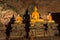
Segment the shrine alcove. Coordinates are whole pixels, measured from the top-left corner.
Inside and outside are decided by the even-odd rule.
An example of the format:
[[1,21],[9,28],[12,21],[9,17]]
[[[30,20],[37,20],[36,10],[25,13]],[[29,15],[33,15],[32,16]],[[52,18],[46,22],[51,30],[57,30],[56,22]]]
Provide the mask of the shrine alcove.
[[57,13],[51,13],[53,20],[55,20],[55,22],[59,25],[57,27],[59,31],[59,36],[60,34],[60,12],[55,12]]

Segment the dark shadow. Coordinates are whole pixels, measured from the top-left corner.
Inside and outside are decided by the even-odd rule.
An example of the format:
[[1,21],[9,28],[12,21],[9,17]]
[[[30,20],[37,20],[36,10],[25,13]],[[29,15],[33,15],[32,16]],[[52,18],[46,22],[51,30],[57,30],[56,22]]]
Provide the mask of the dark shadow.
[[39,19],[43,19],[39,13],[40,18],[39,16]]
[[23,16],[23,22],[25,25],[26,37],[27,39],[29,36],[29,32],[30,28],[29,30],[30,24],[30,17],[28,13],[28,8]]
[[47,32],[48,28],[47,24],[48,23],[44,24],[45,28],[46,33]]
[[55,22],[59,25],[57,27],[59,32],[58,37],[60,34],[60,12],[56,12],[58,13],[53,13],[51,14],[53,19],[54,21],[55,19]]
[[6,40],[9,40],[10,34],[11,30],[12,32],[11,28],[12,30],[11,24],[14,24],[14,14],[13,16],[10,20],[10,21],[6,26],[5,24],[6,28]]

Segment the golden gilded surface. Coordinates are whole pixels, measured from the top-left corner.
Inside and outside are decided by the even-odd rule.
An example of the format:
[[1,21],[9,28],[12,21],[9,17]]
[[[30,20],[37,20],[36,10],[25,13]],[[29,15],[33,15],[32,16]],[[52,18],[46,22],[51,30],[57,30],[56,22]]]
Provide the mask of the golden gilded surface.
[[40,18],[39,14],[36,7],[35,5],[34,10],[32,13],[31,18],[31,22],[43,22],[45,20],[41,19]]
[[47,16],[48,22],[55,22],[52,18],[51,14],[50,14]]
[[34,7],[34,10],[32,14],[32,19],[36,19],[35,20],[39,19],[39,12],[38,14],[37,9],[38,8]]
[[19,23],[22,22],[22,19],[19,14],[15,19],[15,23]]

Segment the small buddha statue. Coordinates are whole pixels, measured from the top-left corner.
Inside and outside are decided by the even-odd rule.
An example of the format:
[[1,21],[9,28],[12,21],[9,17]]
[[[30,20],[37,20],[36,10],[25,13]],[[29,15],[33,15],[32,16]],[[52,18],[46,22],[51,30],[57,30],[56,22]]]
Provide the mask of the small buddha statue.
[[50,12],[48,16],[47,15],[48,22],[54,22],[54,20],[53,20]]
[[22,23],[22,19],[19,14],[15,19],[15,23]]

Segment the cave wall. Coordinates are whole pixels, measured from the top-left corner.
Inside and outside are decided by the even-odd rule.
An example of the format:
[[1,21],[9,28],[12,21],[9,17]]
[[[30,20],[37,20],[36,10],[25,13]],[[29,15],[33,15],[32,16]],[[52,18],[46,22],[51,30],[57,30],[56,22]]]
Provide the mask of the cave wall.
[[60,12],[60,0],[0,0],[1,1],[3,1],[12,6],[13,6],[18,9],[20,14],[24,13],[25,10],[31,5],[33,4],[31,3],[35,3],[38,8],[39,13],[43,14],[47,14],[47,12]]
[[[58,12],[60,12],[60,0],[0,0],[2,2],[7,4],[5,5],[9,5],[15,8],[20,15],[24,15],[25,12],[27,8],[30,10],[29,14],[32,13],[33,10],[32,10],[34,6],[33,7],[34,3],[38,9],[38,11],[41,15],[42,18],[46,18],[46,17],[48,13],[49,12],[53,13]],[[31,7],[31,8],[30,9],[30,7]]]

